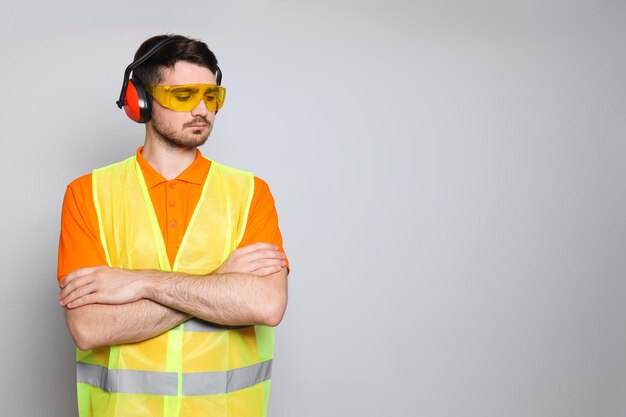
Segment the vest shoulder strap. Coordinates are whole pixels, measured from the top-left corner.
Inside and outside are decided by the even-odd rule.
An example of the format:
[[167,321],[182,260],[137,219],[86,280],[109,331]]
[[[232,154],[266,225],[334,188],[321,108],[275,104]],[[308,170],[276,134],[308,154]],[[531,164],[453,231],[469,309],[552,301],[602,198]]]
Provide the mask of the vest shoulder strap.
[[245,171],[224,165],[215,161],[211,161],[211,166],[209,176],[213,181],[220,182],[228,191],[227,193],[232,201],[238,203],[239,208],[237,217],[240,223],[236,226],[237,234],[234,241],[237,246],[242,239],[245,229],[254,192],[254,176],[252,172]]

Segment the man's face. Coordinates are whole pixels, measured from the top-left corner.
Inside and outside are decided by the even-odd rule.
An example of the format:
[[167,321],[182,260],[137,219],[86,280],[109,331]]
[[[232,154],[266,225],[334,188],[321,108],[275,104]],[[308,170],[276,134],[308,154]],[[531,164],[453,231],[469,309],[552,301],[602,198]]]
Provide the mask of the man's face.
[[[204,100],[200,100],[199,104],[191,111],[178,112],[161,106],[157,101],[152,100],[152,117],[147,127],[157,138],[173,148],[190,148],[199,146],[205,143],[211,131],[215,117],[215,113],[207,110]],[[162,79],[159,84],[165,85],[216,84],[215,75],[207,68],[187,62],[178,61],[173,68],[166,68],[162,70]]]

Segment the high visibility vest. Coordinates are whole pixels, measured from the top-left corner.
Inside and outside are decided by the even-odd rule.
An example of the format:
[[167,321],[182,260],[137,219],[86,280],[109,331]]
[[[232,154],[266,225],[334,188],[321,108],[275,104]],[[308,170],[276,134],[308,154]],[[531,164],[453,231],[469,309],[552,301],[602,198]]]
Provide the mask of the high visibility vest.
[[[270,379],[274,345],[274,329],[266,326],[222,326],[193,318],[167,332],[145,341],[76,352],[78,408],[80,417],[247,417],[266,416],[270,389]],[[218,268],[242,240],[254,187],[253,175],[212,162],[198,203],[191,219],[172,267],[169,263],[166,248],[146,184],[135,156],[126,160],[94,171],[92,178],[94,200],[99,222],[100,236],[109,266],[127,269],[151,269],[199,274],[207,274]]]

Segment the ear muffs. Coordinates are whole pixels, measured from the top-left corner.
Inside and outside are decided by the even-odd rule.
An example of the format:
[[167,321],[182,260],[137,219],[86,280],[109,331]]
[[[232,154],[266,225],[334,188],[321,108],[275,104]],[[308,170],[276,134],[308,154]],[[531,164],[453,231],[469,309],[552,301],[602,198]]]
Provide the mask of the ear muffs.
[[149,121],[151,117],[151,98],[139,80],[135,79],[130,79],[123,100],[123,108],[127,116],[132,120],[139,123],[145,123]]
[[[182,36],[172,36],[160,41],[142,56],[128,65],[124,73],[124,77],[119,99],[116,103],[119,108],[123,108],[128,117],[132,120],[139,123],[145,123],[151,119],[151,107],[152,99],[145,89],[140,81],[136,79],[130,79],[130,75],[132,71],[156,53],[160,49],[168,44],[182,39]],[[216,75],[216,81],[217,85],[221,85],[222,75],[221,70],[217,66]]]

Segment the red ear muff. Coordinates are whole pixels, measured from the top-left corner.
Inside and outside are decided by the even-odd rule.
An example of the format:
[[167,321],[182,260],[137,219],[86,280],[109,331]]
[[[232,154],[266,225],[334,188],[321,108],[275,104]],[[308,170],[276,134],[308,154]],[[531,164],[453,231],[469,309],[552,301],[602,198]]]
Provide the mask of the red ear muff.
[[151,98],[144,88],[141,82],[135,79],[130,79],[128,84],[123,101],[124,103],[124,110],[128,117],[132,120],[139,123],[145,123],[150,120],[151,114]]

